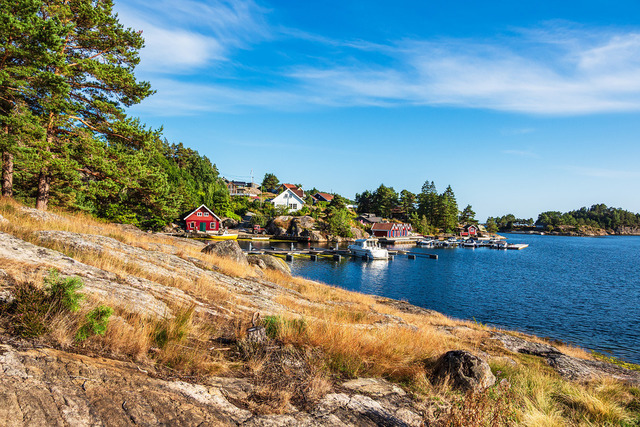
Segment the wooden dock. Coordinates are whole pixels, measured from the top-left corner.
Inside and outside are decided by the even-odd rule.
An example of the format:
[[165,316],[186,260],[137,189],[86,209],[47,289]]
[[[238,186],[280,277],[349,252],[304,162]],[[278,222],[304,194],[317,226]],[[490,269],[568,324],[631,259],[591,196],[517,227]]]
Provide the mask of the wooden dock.
[[[366,256],[359,256],[352,253],[348,250],[342,249],[327,249],[321,248],[299,249],[283,249],[273,247],[264,249],[252,249],[244,251],[250,255],[268,254],[269,255],[284,257],[286,261],[293,261],[294,257],[308,256],[313,261],[317,261],[318,257],[332,258],[339,261],[343,258],[359,258],[365,260],[371,260]],[[422,258],[437,259],[439,255],[411,252],[400,250],[390,250],[388,260],[392,260],[399,255],[406,255],[410,259]]]

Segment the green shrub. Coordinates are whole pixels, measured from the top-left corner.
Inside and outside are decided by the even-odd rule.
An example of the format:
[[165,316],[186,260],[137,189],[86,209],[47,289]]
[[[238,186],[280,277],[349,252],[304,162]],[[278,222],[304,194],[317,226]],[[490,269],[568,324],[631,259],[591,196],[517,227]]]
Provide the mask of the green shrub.
[[278,338],[283,328],[291,329],[299,335],[303,335],[306,333],[307,325],[305,319],[295,319],[287,320],[279,316],[266,316],[263,321],[263,322],[267,336],[273,339]]
[[85,296],[77,292],[83,287],[82,280],[77,277],[61,278],[57,270],[51,270],[48,275],[43,281],[45,286],[45,290],[51,301],[51,307],[54,312],[58,313],[67,310],[71,312],[76,312],[79,308],[82,300]]
[[5,310],[11,319],[12,330],[18,335],[24,337],[37,337],[48,331],[48,321],[50,317],[50,306],[48,297],[44,290],[31,283],[18,283],[15,288],[13,303]]
[[76,341],[84,341],[92,335],[104,335],[107,329],[110,316],[113,314],[113,308],[106,306],[100,305],[87,313],[84,324],[79,329],[76,334]]
[[77,291],[83,287],[82,281],[78,277],[61,278],[57,270],[51,270],[48,275],[43,281],[44,287],[39,287],[29,282],[16,284],[15,289],[14,301],[3,312],[10,317],[12,328],[15,333],[23,337],[36,337],[42,335],[48,331],[50,323],[54,315],[65,312],[74,312],[78,310],[80,301],[85,297]]
[[186,309],[179,310],[173,318],[169,319],[165,319],[157,325],[154,335],[154,340],[159,348],[163,349],[170,343],[179,343],[188,337],[191,326],[192,317],[196,307],[190,307]]

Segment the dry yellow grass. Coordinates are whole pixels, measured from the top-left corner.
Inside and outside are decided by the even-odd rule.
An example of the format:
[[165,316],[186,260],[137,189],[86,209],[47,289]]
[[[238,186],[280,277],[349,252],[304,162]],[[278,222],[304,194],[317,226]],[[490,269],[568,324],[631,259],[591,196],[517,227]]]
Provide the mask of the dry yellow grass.
[[[288,310],[279,314],[277,339],[296,348],[321,349],[322,361],[332,372],[349,377],[364,375],[385,377],[405,384],[418,400],[458,401],[463,398],[443,385],[434,387],[429,380],[429,364],[447,350],[460,349],[503,356],[508,353],[489,338],[491,328],[471,322],[452,319],[440,314],[411,314],[378,302],[374,297],[267,270],[261,279],[253,268],[200,252],[197,246],[166,236],[128,231],[117,225],[103,223],[85,215],[54,212],[63,218],[44,222],[35,220],[20,210],[20,205],[10,200],[0,199],[0,213],[10,222],[0,223],[0,230],[36,243],[35,232],[44,229],[103,235],[142,249],[171,253],[185,259],[196,259],[227,276],[265,280],[296,292],[301,296],[282,293],[275,301]],[[503,410],[514,422],[532,426],[579,425],[639,425],[640,392],[610,379],[584,384],[567,382],[539,359],[531,356],[508,354],[516,363],[504,357],[491,358],[492,370],[509,381],[513,395]],[[221,319],[201,318],[190,308],[177,309],[177,317],[165,319],[148,319],[121,308],[116,310],[106,334],[89,338],[84,345],[144,363],[154,360],[178,372],[193,374],[222,372],[238,363],[208,351],[209,340],[219,335],[223,329],[242,340],[249,323],[249,317]],[[77,260],[121,276],[134,275],[182,290],[202,302],[233,307],[236,296],[209,275],[188,279],[178,274],[160,275],[113,254],[96,255],[90,252],[69,252],[69,248],[53,245],[53,248],[68,252]],[[91,306],[87,304],[75,318],[54,317],[51,339],[63,348],[75,345],[72,338],[79,321]],[[287,406],[293,395],[290,390],[278,390],[274,384],[261,384],[264,401],[255,407],[265,411],[278,412]],[[41,282],[47,266],[1,260],[1,268],[19,280]],[[329,390],[330,382],[317,365],[318,371],[304,380],[305,393],[316,398]],[[245,360],[244,368],[255,376],[269,371],[269,361],[265,356]],[[564,353],[574,357],[591,358],[583,349],[553,342]],[[494,400],[464,398],[465,405],[476,408],[498,403]],[[525,336],[529,340],[547,342],[540,338]]]

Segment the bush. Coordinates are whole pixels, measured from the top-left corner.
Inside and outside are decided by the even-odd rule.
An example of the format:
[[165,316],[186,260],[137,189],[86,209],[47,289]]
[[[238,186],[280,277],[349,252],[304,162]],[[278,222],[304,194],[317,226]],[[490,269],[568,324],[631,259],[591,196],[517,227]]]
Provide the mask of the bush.
[[11,319],[12,327],[15,333],[23,337],[36,337],[42,335],[48,331],[51,320],[57,314],[65,312],[74,312],[78,310],[80,301],[85,297],[77,291],[83,287],[82,281],[78,277],[61,278],[57,270],[51,270],[48,275],[43,281],[44,287],[39,287],[29,282],[16,284],[14,300],[4,311]]
[[110,316],[114,313],[111,307],[100,305],[89,312],[86,316],[85,322],[79,329],[76,334],[76,341],[84,341],[92,335],[104,335],[107,329]]
[[76,312],[79,308],[84,295],[77,293],[83,286],[81,279],[77,277],[61,278],[57,270],[51,270],[48,275],[43,281],[45,288],[45,292],[49,297],[51,304],[51,308],[55,313],[59,313],[65,310],[72,312]]
[[293,331],[297,335],[304,335],[307,329],[307,325],[305,319],[295,319],[287,320],[279,316],[266,316],[263,321],[263,322],[267,336],[273,339],[279,338],[282,332],[286,329]]

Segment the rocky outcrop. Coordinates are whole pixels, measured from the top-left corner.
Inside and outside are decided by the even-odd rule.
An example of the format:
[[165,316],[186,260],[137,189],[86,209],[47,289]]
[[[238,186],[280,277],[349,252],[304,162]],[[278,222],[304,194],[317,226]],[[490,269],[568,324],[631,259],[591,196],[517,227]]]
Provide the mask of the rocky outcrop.
[[497,340],[503,344],[505,348],[513,352],[518,353],[528,354],[541,357],[563,377],[572,380],[586,381],[605,376],[614,378],[633,385],[640,385],[640,371],[634,371],[623,368],[610,363],[600,361],[580,359],[566,355],[561,352],[555,347],[548,344],[533,342],[517,336],[503,333],[493,333],[493,339]]
[[38,210],[39,209],[24,207],[25,206],[18,208],[22,213],[35,220],[44,222],[49,221],[62,221],[66,223],[67,219],[61,216],[49,212]]
[[356,239],[370,238],[370,234],[361,229],[356,227],[352,227],[350,228],[353,238]]
[[345,392],[328,394],[307,412],[299,411],[293,407],[282,415],[256,415],[232,402],[242,401],[255,390],[255,386],[243,378],[209,378],[205,384],[193,384],[182,381],[171,381],[152,377],[153,367],[141,368],[132,363],[84,356],[46,348],[21,350],[3,343],[0,347],[0,393],[3,403],[0,407],[0,425],[15,426],[50,425],[166,425],[267,426],[330,425],[353,426],[420,426],[424,422],[421,414],[411,406],[411,401],[401,388],[378,379],[358,379],[344,384]]
[[620,227],[619,227],[615,230],[615,234],[620,235],[640,235],[640,227],[622,226]]
[[292,218],[291,216],[278,216],[273,219],[269,222],[265,228],[268,234],[276,236],[286,235]]
[[238,227],[239,223],[240,222],[236,220],[231,218],[224,218],[222,221],[222,223],[223,227],[231,229]]
[[247,258],[249,264],[254,265],[262,269],[269,269],[278,271],[286,275],[291,275],[291,270],[289,266],[285,261],[280,258],[271,255],[265,254],[260,254],[256,255],[248,255]]
[[127,310],[156,317],[172,316],[166,301],[179,306],[195,306],[196,310],[216,315],[226,316],[235,312],[252,311],[258,308],[264,313],[284,313],[290,310],[275,301],[282,294],[300,296],[297,292],[264,280],[231,277],[217,271],[200,260],[191,261],[177,255],[183,246],[203,247],[204,243],[190,239],[180,239],[176,245],[148,244],[149,250],[133,246],[105,236],[55,231],[44,231],[39,233],[40,241],[67,251],[99,254],[117,259],[125,264],[130,263],[136,267],[158,276],[164,276],[169,279],[176,276],[195,281],[206,275],[225,290],[235,295],[236,303],[233,309],[212,303],[204,304],[180,289],[132,275],[118,275],[80,262],[58,251],[29,243],[0,231],[0,259],[19,263],[32,270],[57,268],[63,276],[79,276],[85,285],[82,291]]
[[202,252],[224,258],[228,258],[240,264],[244,265],[248,264],[246,256],[238,244],[236,240],[225,240],[221,241],[214,241],[201,250]]
[[482,391],[494,384],[496,379],[486,361],[466,351],[460,350],[456,350],[447,352],[437,361],[433,371],[434,378],[436,382],[440,382],[448,380],[452,386],[464,391]]

